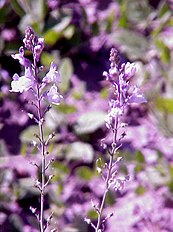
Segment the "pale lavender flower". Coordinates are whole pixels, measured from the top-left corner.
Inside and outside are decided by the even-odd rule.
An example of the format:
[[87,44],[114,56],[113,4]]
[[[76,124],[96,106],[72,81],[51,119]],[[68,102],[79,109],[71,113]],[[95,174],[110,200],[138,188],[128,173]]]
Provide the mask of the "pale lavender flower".
[[60,75],[58,71],[55,69],[57,68],[55,64],[56,63],[51,62],[50,69],[49,71],[43,79],[43,82],[48,83],[57,83],[59,80]]
[[140,89],[135,86],[132,93],[128,98],[128,103],[139,103],[137,104],[146,103],[147,102],[144,96],[141,92]]
[[110,59],[111,63],[110,67],[109,72],[103,72],[103,76],[105,76],[108,81],[112,84],[115,89],[114,96],[115,94],[115,99],[111,99],[111,103],[109,104],[110,108],[109,112],[108,113],[105,118],[107,128],[112,128],[114,125],[114,123],[116,116],[118,121],[120,120],[120,116],[124,113],[125,108],[131,103],[138,103],[138,104],[147,102],[145,98],[138,87],[137,86],[133,87],[133,90],[131,94],[130,91],[130,84],[129,80],[135,75],[136,69],[135,64],[130,62],[124,63],[120,65],[120,63],[117,51],[114,49],[111,50]]
[[121,66],[121,68],[123,71],[122,70],[123,78],[124,80],[128,80],[135,75],[136,72],[136,68],[134,63],[127,62],[126,65],[124,62]]
[[60,99],[63,98],[59,93],[58,90],[57,86],[54,84],[50,89],[50,90],[45,93],[45,99],[49,101],[51,104],[59,105],[60,103]]
[[30,66],[31,66],[31,62],[26,58],[24,56],[24,51],[23,47],[20,47],[19,52],[18,54],[14,54],[10,55],[12,56],[12,58],[19,60],[19,63],[23,66],[27,68]]
[[34,86],[35,84],[34,78],[31,71],[31,68],[25,68],[25,75],[20,77],[19,76],[18,74],[14,74],[13,79],[13,81],[11,83],[11,90],[9,91],[14,92],[19,92],[21,93],[28,90]]

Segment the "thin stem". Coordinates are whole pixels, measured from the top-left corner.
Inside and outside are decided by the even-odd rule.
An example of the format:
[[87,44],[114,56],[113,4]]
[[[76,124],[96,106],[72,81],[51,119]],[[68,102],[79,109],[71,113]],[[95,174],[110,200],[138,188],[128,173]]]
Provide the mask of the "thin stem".
[[[105,188],[102,200],[100,207],[98,211],[98,217],[97,224],[95,232],[100,232],[101,220],[104,206],[106,199],[107,194],[109,190],[109,182],[111,177],[113,165],[113,158],[116,151],[117,143],[117,135],[119,124],[118,114],[115,119],[113,131],[113,138],[112,143],[113,145],[112,150],[110,154],[109,164],[108,169],[108,171],[105,183]],[[117,89],[118,95],[118,100],[120,103],[121,99],[121,91],[120,86],[118,83],[118,85]],[[118,78],[118,82],[119,83],[119,80]]]
[[35,57],[34,59],[34,75],[37,82],[37,105],[38,103],[37,107],[39,131],[40,142],[41,146],[41,158],[42,156],[41,163],[41,188],[40,205],[40,216],[39,220],[40,230],[42,232],[44,232],[44,199],[45,181],[45,169],[46,165],[45,148],[45,144],[43,130],[43,121],[41,111],[41,101],[40,90],[39,83],[37,75],[37,67]]
[[[109,164],[108,169],[108,171],[105,184],[105,189],[102,200],[100,207],[98,211],[98,218],[97,223],[96,232],[99,232],[103,210],[106,199],[107,194],[109,190],[109,181],[111,177],[113,165],[113,158],[115,149],[113,147],[112,152],[112,154],[110,154]],[[118,121],[118,117],[116,117],[115,123],[115,127],[113,131],[113,143],[116,144],[117,138]]]

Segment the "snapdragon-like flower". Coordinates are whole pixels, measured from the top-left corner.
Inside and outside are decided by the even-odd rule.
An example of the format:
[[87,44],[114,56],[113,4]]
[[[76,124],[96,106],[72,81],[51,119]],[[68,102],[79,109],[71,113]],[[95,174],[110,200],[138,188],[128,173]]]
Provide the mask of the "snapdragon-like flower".
[[30,68],[25,68],[25,72],[24,76],[19,77],[19,75],[18,74],[14,74],[13,79],[13,81],[11,83],[11,90],[9,91],[14,92],[19,92],[21,93],[28,90],[33,87],[34,87],[35,83],[34,77],[33,77],[31,68],[29,67]]
[[139,88],[135,86],[131,95],[129,96],[127,101],[129,102],[127,103],[138,103],[139,104],[147,102],[144,96],[141,92]]
[[49,71],[43,79],[43,84],[44,82],[47,83],[57,83],[59,80],[60,75],[58,71],[56,70],[57,68],[55,64],[56,63],[51,62],[50,69]]
[[14,54],[10,55],[12,56],[12,58],[19,60],[19,63],[23,66],[27,68],[30,66],[31,66],[31,62],[26,58],[24,56],[24,51],[23,47],[20,47],[19,52],[18,54]]
[[128,80],[135,75],[136,71],[136,68],[134,63],[127,62],[126,65],[124,62],[121,67],[121,68],[123,75],[124,80]]
[[59,105],[60,103],[60,99],[64,98],[62,97],[63,96],[59,94],[57,86],[54,84],[50,89],[50,90],[46,92],[44,98],[52,104]]

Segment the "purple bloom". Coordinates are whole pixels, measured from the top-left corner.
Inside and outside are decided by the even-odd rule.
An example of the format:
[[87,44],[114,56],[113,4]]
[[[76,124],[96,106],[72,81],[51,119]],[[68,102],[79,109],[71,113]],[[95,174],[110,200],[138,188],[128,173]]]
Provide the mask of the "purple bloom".
[[25,46],[29,51],[33,51],[33,48],[35,44],[35,42],[37,39],[37,37],[34,33],[33,29],[31,27],[27,27],[25,31],[25,39],[24,37],[23,42]]
[[37,44],[34,46],[34,56],[37,62],[39,61],[40,57],[41,54],[44,47],[44,38],[38,38]]
[[8,42],[13,41],[16,37],[16,30],[12,28],[13,29],[5,28],[4,28],[1,33],[1,36],[4,40]]
[[142,93],[140,92],[139,88],[135,86],[132,93],[130,95],[130,84],[129,79],[135,75],[136,69],[135,65],[134,63],[130,64],[129,62],[127,63],[123,63],[121,66],[119,61],[118,52],[114,49],[112,49],[110,55],[110,59],[111,63],[110,67],[109,72],[103,72],[103,74],[106,78],[113,86],[115,90],[114,94],[115,98],[116,99],[111,99],[110,105],[110,109],[108,113],[105,118],[106,125],[109,129],[114,127],[114,124],[115,120],[119,121],[121,116],[123,113],[128,104],[133,103],[138,103],[138,104],[147,102],[146,101],[146,100]]
[[50,89],[47,93],[46,91],[45,98],[47,100],[52,104],[59,105],[60,103],[60,99],[63,98],[58,92],[57,86],[54,84]]
[[135,86],[131,96],[128,97],[128,103],[139,103],[137,104],[146,103],[147,102],[145,98],[139,89],[140,88],[138,88]]
[[121,67],[121,68],[123,72],[123,76],[124,74],[123,78],[126,80],[128,80],[135,75],[136,71],[136,68],[134,63],[127,62],[126,65],[124,62]]
[[28,68],[30,65],[31,67],[31,62],[26,58],[24,56],[24,51],[23,47],[20,47],[19,52],[18,54],[14,54],[10,55],[15,59],[18,59],[20,64],[25,67]]
[[28,90],[33,87],[34,87],[35,83],[34,77],[32,75],[31,68],[25,68],[25,75],[20,77],[19,78],[18,74],[14,74],[13,79],[13,81],[11,83],[11,88],[13,88],[9,91],[14,92],[19,92],[21,93]]
[[25,31],[25,38],[23,40],[25,46],[28,50],[33,52],[33,55],[36,61],[38,62],[40,58],[40,56],[44,47],[44,38],[38,38],[34,33],[33,29],[29,27],[27,27],[27,29]]
[[55,63],[51,62],[50,69],[49,71],[43,79],[43,82],[48,83],[57,83],[59,79],[60,76],[58,71],[56,71],[56,67]]

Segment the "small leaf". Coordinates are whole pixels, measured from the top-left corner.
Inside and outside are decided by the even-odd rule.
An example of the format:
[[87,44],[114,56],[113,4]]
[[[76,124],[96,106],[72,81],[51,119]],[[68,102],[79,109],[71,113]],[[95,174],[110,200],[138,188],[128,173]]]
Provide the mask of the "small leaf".
[[64,114],[57,112],[53,107],[52,110],[51,108],[47,114],[46,113],[45,119],[45,123],[46,127],[47,127],[51,130],[55,130],[60,124],[61,126],[63,122],[64,124],[65,119]]
[[137,151],[136,156],[136,161],[140,163],[145,163],[145,159],[143,154],[139,151]]
[[83,179],[87,181],[91,180],[93,176],[93,174],[92,170],[88,167],[81,167],[77,168],[77,171],[76,172],[78,176],[79,176]]
[[87,215],[87,216],[93,220],[96,220],[98,215],[97,214],[95,210],[93,209],[94,210],[90,210]]
[[41,64],[47,67],[49,67],[51,62],[55,60],[55,56],[47,52],[42,52],[41,59]]
[[66,58],[62,60],[60,65],[59,69],[61,80],[62,81],[59,85],[60,92],[63,93],[67,92],[69,88],[70,82],[70,78],[72,77],[73,73],[73,66],[71,60],[68,58]]
[[[21,133],[20,138],[23,144],[24,143],[31,143],[33,138],[34,140],[35,138],[34,134],[35,136],[35,134],[39,135],[39,130],[38,126],[34,125],[36,126],[31,126],[26,129]],[[51,130],[47,128],[45,128],[44,132],[44,136],[47,137],[48,137],[48,136],[51,132]]]
[[141,185],[137,187],[135,191],[137,195],[143,195],[146,191],[146,189],[142,186]]
[[161,98],[157,98],[155,102],[156,106],[161,112],[172,113],[173,113],[173,98],[163,98],[159,97]]
[[69,114],[73,113],[77,111],[76,107],[74,105],[62,104],[64,103],[60,104],[58,107],[57,105],[57,109],[56,107],[57,111],[61,112],[65,114]]
[[61,38],[62,34],[63,33],[53,30],[55,29],[51,29],[49,30],[44,34],[44,38],[45,44],[50,45],[48,46],[52,45],[51,46],[53,45]]
[[94,151],[91,145],[86,143],[80,142],[76,142],[72,143],[69,147],[69,152],[68,150],[66,157],[67,155],[67,159],[72,160],[82,160],[87,163],[89,163],[93,161]]
[[84,134],[91,133],[95,131],[99,128],[104,124],[105,114],[104,112],[100,111],[96,111],[92,112],[88,112],[82,115],[78,118],[77,123],[74,127],[74,129],[77,134]]
[[156,39],[156,44],[159,49],[160,49],[161,53],[161,59],[163,63],[169,63],[170,62],[171,56],[169,48],[165,45],[163,41],[158,39],[157,41]]
[[12,7],[16,13],[20,16],[24,16],[25,15],[25,11],[24,10],[19,2],[20,1],[15,0],[11,0],[10,2]]
[[126,53],[129,58],[133,60],[136,59],[141,59],[148,50],[149,46],[148,47],[149,42],[146,38],[139,33],[129,30],[125,29],[121,29],[112,33],[111,37],[114,42],[115,43],[116,43],[120,46],[121,46],[122,51]]

